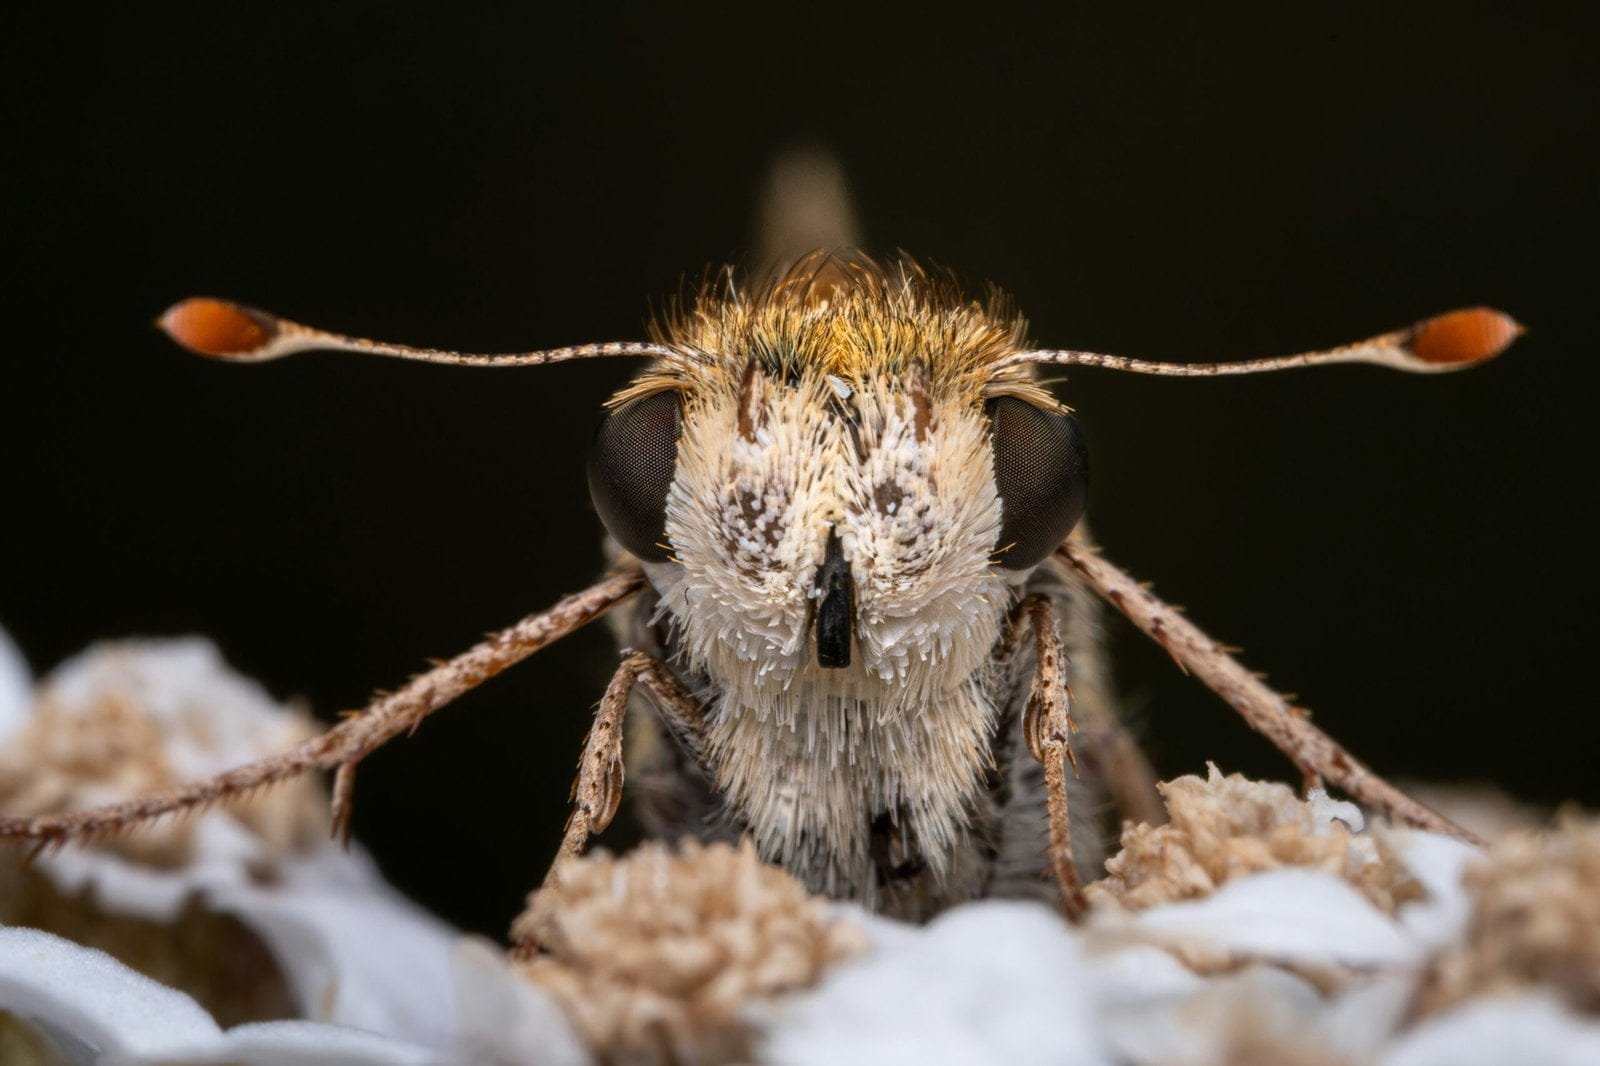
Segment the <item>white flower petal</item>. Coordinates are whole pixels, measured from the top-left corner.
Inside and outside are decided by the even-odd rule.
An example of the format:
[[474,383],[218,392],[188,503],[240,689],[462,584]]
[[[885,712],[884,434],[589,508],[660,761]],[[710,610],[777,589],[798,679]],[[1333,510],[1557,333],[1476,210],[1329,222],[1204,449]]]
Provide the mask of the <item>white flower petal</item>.
[[96,1062],[95,1050],[127,1057],[156,1056],[173,1047],[216,1039],[221,1033],[211,1016],[189,997],[133,971],[106,954],[36,930],[0,926],[0,1008],[35,1025],[77,1061]]
[[0,628],[0,743],[26,721],[31,708],[33,685],[32,674],[24,657],[5,631]]
[[1096,994],[1102,1006],[1132,1005],[1151,1001],[1176,999],[1194,994],[1203,986],[1204,980],[1167,951],[1150,945],[1136,945],[1089,957],[1087,961],[1095,982]]
[[870,911],[858,903],[850,902],[835,902],[828,907],[832,919],[857,927],[865,935],[871,952],[875,953],[910,946],[923,932],[923,927],[896,920]]
[[501,949],[480,938],[463,938],[456,947],[455,966],[457,997],[461,1011],[460,1036],[453,1049],[453,1060],[478,1066],[522,1066],[536,1062],[540,1066],[585,1066],[593,1060],[559,1005],[548,994],[511,972]]
[[1094,1038],[1088,973],[1073,934],[1053,912],[1038,904],[994,901],[965,905],[906,938],[886,937],[888,943],[855,962],[842,965],[814,991],[798,997],[770,1029],[761,1060],[777,1063],[877,1064],[951,1062],[1059,1063],[1094,1064],[1108,1061]]
[[1382,1066],[1505,1066],[1516,1062],[1543,1066],[1593,1066],[1600,1061],[1600,1022],[1574,1015],[1549,998],[1531,994],[1525,997],[1480,999],[1426,1020],[1403,1037],[1379,1061]]
[[282,1021],[240,1025],[196,1046],[162,1052],[159,1066],[442,1066],[446,1061],[439,1053],[368,1032],[305,1021]]
[[1315,1051],[1343,1061],[1366,1062],[1390,1037],[1404,1016],[1414,982],[1408,977],[1386,976],[1354,983],[1348,991],[1328,1000],[1303,978],[1262,963],[1239,972],[1203,979],[1194,975],[1190,988],[1180,992],[1179,983],[1157,977],[1152,994],[1140,997],[1136,987],[1128,984],[1113,1000],[1102,983],[1097,1023],[1119,1062],[1165,1066],[1227,1062],[1249,1051],[1253,1061],[1272,1053],[1291,1059],[1296,1050]]
[[[40,866],[64,894],[90,890],[113,911],[161,921],[175,920],[187,901],[198,897],[210,910],[233,915],[263,941],[281,968],[300,1007],[309,1018],[397,1035],[433,1046],[444,1046],[457,1036],[456,1007],[452,974],[457,932],[388,888],[365,853],[328,846],[309,856],[279,860],[276,884],[257,886],[233,847],[221,842],[199,848],[195,864],[175,870],[153,869],[112,854],[71,848],[39,859]],[[199,828],[204,838],[244,832],[236,824],[224,819],[204,822]]]
[[1307,1044],[1324,1049],[1334,1058],[1357,1062],[1370,1062],[1405,1021],[1416,991],[1417,975],[1412,972],[1379,975],[1357,982],[1330,1002],[1307,1034]]
[[1233,1060],[1242,1033],[1246,1031],[1261,1045],[1269,1047],[1276,1042],[1293,1042],[1297,1034],[1302,1034],[1321,1005],[1320,997],[1307,982],[1289,973],[1267,966],[1253,966],[1243,971],[1207,979],[1195,995],[1123,1017],[1121,1026],[1108,1026],[1107,1034],[1122,1061],[1163,1066],[1208,1066]]
[[427,1066],[445,1061],[441,1053],[368,1032],[308,1022],[278,1022],[241,1026],[224,1032],[193,999],[133,971],[106,954],[36,930],[0,927],[0,1009],[36,1028],[70,1062],[87,1066],[179,1066]]
[[1403,964],[1417,959],[1420,951],[1395,921],[1383,914],[1345,881],[1320,871],[1284,867],[1229,882],[1208,898],[1159,905],[1129,916],[1129,922],[1140,931],[1166,941],[1182,941],[1228,952],[1267,958],[1371,966]]
[[1141,946],[1125,949],[1095,960],[1092,964],[1096,1002],[1095,1021],[1101,1035],[1118,1062],[1161,1063],[1181,1061],[1182,1054],[1196,1047],[1194,1012],[1189,1009],[1195,997],[1206,988],[1206,982],[1160,948]]
[[395,1035],[434,1046],[446,1046],[457,1037],[457,1006],[452,973],[457,934],[442,922],[382,886],[374,883],[361,890],[303,887],[288,891],[238,885],[207,892],[212,908],[236,916],[262,938],[281,965],[305,1014],[315,1019]]
[[1481,849],[1451,837],[1418,830],[1392,829],[1386,839],[1408,871],[1422,884],[1428,894],[1425,899],[1401,906],[1398,918],[1408,933],[1427,949],[1435,950],[1457,941],[1463,933],[1470,917],[1472,901],[1461,882],[1462,872],[1469,863],[1483,856]]

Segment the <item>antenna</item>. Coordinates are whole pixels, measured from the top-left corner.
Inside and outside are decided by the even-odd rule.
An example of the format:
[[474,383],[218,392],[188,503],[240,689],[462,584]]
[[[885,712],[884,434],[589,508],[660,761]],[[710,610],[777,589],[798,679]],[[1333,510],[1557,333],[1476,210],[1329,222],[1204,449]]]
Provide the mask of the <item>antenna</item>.
[[1066,350],[1031,350],[1009,356],[996,363],[996,369],[1027,363],[1088,366],[1144,374],[1191,377],[1248,374],[1342,363],[1369,363],[1417,373],[1433,373],[1462,369],[1498,355],[1525,331],[1522,326],[1504,313],[1486,306],[1453,311],[1420,321],[1409,327],[1336,348],[1246,361],[1203,363],[1171,363],[1089,352]]
[[268,312],[212,297],[193,297],[171,306],[155,323],[181,346],[197,354],[232,362],[263,362],[299,352],[318,350],[347,351],[430,363],[484,367],[531,366],[590,358],[620,356],[683,360],[693,357],[676,347],[646,342],[605,342],[518,353],[480,354],[415,347],[348,336],[306,326]]

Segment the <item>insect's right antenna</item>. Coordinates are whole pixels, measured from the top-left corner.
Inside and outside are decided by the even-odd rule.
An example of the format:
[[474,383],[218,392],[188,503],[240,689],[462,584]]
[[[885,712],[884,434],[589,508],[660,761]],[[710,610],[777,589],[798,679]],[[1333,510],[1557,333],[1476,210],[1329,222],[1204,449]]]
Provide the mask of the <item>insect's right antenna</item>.
[[692,354],[671,346],[645,342],[603,342],[520,353],[480,354],[415,347],[348,336],[306,326],[265,311],[212,297],[194,297],[182,301],[169,308],[155,323],[177,343],[195,353],[232,362],[260,362],[310,350],[346,351],[440,364],[491,367],[530,366],[598,357],[621,356],[681,360],[694,358]]
[[1423,320],[1409,327],[1336,348],[1246,361],[1196,363],[1171,363],[1074,350],[1030,350],[1011,355],[997,362],[996,369],[1027,363],[1086,366],[1153,375],[1178,376],[1212,376],[1246,374],[1342,363],[1368,363],[1418,373],[1433,373],[1466,368],[1502,353],[1525,329],[1505,313],[1485,306],[1454,311]]

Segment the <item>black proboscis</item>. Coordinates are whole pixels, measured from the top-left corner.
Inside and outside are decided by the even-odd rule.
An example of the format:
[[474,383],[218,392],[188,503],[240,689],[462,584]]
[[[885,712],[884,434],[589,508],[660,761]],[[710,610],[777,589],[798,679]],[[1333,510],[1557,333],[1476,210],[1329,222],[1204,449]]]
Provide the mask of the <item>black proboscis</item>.
[[820,599],[815,618],[817,663],[824,668],[842,668],[850,666],[854,605],[853,581],[848,563],[843,559],[842,548],[837,532],[830,531],[824,562],[818,572],[817,585]]

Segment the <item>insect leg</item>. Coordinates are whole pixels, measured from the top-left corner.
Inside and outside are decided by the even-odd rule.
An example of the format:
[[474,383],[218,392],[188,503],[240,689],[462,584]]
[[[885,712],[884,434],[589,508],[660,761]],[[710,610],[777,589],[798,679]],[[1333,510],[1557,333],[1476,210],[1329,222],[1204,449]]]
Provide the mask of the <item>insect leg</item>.
[[[1062,639],[1071,669],[1069,696],[1077,729],[1073,739],[1073,748],[1105,790],[1120,821],[1156,826],[1167,822],[1167,811],[1157,788],[1158,776],[1134,732],[1116,711],[1117,704],[1106,671],[1101,643],[1102,605],[1095,593],[1059,559],[1048,568],[1063,585],[1071,611],[1059,618]],[[1062,596],[1052,591],[1053,603],[1062,603]],[[1074,535],[1082,541],[1083,532]]]
[[1359,802],[1378,810],[1400,823],[1451,835],[1474,844],[1482,842],[1475,836],[1381,778],[1310,721],[1306,710],[1292,706],[1173,608],[1090,549],[1070,541],[1058,548],[1058,553],[1096,591],[1126,615],[1141,630],[1164,647],[1185,672],[1191,672],[1242,715],[1250,726],[1264,735],[1297,765],[1309,783],[1326,778]]
[[[705,729],[698,702],[661,661],[635,649],[624,649],[622,660],[602,696],[580,758],[578,774],[570,790],[573,809],[566,824],[561,845],[540,889],[551,883],[565,863],[580,856],[590,836],[606,830],[620,806],[624,785],[623,727],[630,697],[636,685],[643,685],[656,699],[658,711],[669,730],[697,760],[704,747]],[[538,948],[538,933],[523,918],[513,925],[514,953],[519,957],[530,957]]]
[[368,708],[287,752],[240,766],[223,774],[124,802],[93,808],[34,817],[0,817],[0,839],[31,840],[44,847],[110,833],[175,812],[198,809],[314,769],[338,769],[333,818],[336,833],[342,831],[347,821],[355,766],[359,760],[401,732],[414,731],[426,717],[472,688],[556,640],[593,621],[644,587],[643,574],[635,570],[618,573],[490,637],[458,656],[420,674],[397,691],[378,697]]
[[1010,641],[1015,641],[1023,623],[1030,627],[1036,644],[1035,668],[1023,719],[1024,736],[1031,755],[1044,767],[1052,866],[1060,886],[1064,908],[1069,918],[1081,916],[1086,906],[1073,858],[1067,782],[1067,763],[1077,766],[1070,742],[1074,726],[1070,712],[1070,695],[1065,678],[1065,657],[1054,613],[1048,596],[1037,594],[1026,597],[1014,612]]

